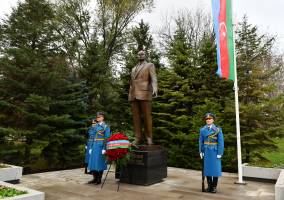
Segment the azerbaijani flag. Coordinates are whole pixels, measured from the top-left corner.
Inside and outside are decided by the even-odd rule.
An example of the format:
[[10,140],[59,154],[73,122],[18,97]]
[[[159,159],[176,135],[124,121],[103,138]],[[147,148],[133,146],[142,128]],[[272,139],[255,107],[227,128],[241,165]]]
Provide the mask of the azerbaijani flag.
[[127,140],[114,140],[116,141],[111,141],[107,142],[107,150],[113,149],[124,148],[129,148],[130,144],[131,143]]
[[234,45],[233,34],[232,17],[232,13],[231,0],[212,0],[212,6],[214,26],[215,36],[216,34],[217,53],[217,57],[218,67],[217,74],[222,78],[233,80],[235,79],[234,64],[235,60],[234,59]]

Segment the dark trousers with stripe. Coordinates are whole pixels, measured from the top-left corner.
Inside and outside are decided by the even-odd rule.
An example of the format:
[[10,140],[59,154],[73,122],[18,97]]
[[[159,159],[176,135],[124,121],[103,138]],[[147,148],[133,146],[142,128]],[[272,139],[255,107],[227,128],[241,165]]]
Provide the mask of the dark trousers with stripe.
[[216,189],[218,182],[218,177],[207,176],[206,178],[207,178],[208,187],[211,188],[211,187],[215,187]]

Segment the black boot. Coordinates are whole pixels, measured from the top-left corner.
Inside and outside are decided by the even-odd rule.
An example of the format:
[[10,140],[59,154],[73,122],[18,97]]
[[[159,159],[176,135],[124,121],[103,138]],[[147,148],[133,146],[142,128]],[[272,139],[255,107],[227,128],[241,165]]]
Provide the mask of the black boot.
[[87,167],[88,167],[88,163],[85,163],[84,166],[85,170],[84,168],[84,173],[87,174],[89,174]]
[[216,187],[217,188],[218,181],[218,177],[213,177],[212,187],[212,191],[210,192],[214,193],[218,192],[217,191]]
[[97,180],[95,184],[97,184],[95,185],[101,184],[102,174],[103,176],[103,171],[99,171],[97,174]]
[[212,177],[211,176],[207,176],[206,179],[207,179],[208,187],[206,190],[206,192],[212,192],[213,185],[212,181]]
[[97,178],[98,178],[97,172],[92,172],[93,176],[93,179],[90,181],[88,181],[88,184],[95,184],[97,182]]

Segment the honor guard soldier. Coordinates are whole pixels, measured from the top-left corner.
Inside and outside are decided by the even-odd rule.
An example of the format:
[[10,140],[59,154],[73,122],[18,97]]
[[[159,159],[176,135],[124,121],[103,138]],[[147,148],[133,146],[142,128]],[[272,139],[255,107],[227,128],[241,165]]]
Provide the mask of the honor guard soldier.
[[206,113],[204,117],[204,119],[206,123],[207,124],[200,129],[199,144],[199,151],[201,159],[203,159],[204,165],[203,172],[206,177],[208,185],[207,192],[216,193],[217,183],[218,183],[218,179],[222,174],[221,158],[222,158],[224,150],[224,140],[223,136],[222,129],[214,124],[215,116],[214,114],[210,113]]
[[110,136],[110,129],[108,125],[104,122],[104,113],[102,112],[97,112],[96,117],[97,118],[92,120],[92,125],[88,132],[88,136],[89,134],[87,145],[85,158],[85,162],[87,165],[87,171],[91,174],[93,174],[93,180],[89,181],[88,183],[98,184],[102,183],[101,182],[102,175],[104,170],[107,169],[107,165],[105,157],[106,149],[106,142],[107,140]]

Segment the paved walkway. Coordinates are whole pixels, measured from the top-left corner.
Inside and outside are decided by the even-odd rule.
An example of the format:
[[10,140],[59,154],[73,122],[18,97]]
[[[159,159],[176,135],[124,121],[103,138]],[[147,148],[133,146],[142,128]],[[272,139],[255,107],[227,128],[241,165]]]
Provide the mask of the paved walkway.
[[237,174],[224,173],[218,185],[218,192],[215,194],[201,192],[201,173],[198,171],[168,167],[168,177],[163,182],[149,186],[140,186],[121,183],[119,192],[116,192],[117,184],[114,178],[114,173],[110,171],[105,185],[102,190],[99,186],[86,184],[92,177],[89,175],[85,175],[83,169],[79,169],[59,171],[26,175],[21,180],[20,185],[45,192],[45,199],[50,200],[131,200],[174,200],[178,199],[183,200],[262,200],[274,200],[274,183],[268,183],[247,181],[247,185],[238,185],[233,182],[237,180]]

